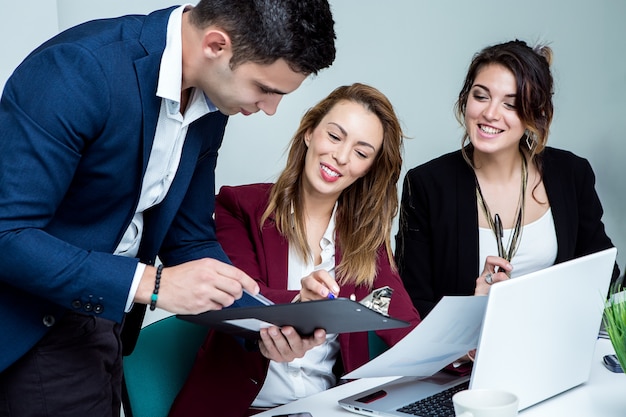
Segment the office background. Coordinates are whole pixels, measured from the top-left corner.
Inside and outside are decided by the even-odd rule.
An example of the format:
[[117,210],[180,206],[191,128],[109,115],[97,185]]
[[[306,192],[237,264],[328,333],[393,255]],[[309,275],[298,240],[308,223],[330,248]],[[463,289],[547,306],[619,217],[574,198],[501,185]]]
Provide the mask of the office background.
[[[626,2],[622,0],[582,0],[565,3],[555,0],[478,0],[470,2],[459,0],[330,0],[336,22],[337,40],[337,59],[332,67],[305,81],[300,89],[284,98],[275,117],[258,114],[247,117],[239,115],[230,119],[217,167],[217,186],[274,180],[284,163],[286,145],[305,110],[338,86],[359,81],[375,86],[388,96],[394,105],[409,138],[405,143],[403,175],[410,168],[459,147],[462,133],[453,115],[453,105],[473,54],[487,45],[517,38],[533,43],[547,43],[554,49],[555,113],[549,145],[567,149],[589,159],[597,175],[597,189],[605,209],[604,221],[609,235],[619,250],[618,261],[622,270],[626,263],[626,114]],[[27,2],[0,0],[0,88],[23,58],[36,46],[59,31],[87,20],[130,13],[144,13],[176,3],[166,0],[31,0]]]

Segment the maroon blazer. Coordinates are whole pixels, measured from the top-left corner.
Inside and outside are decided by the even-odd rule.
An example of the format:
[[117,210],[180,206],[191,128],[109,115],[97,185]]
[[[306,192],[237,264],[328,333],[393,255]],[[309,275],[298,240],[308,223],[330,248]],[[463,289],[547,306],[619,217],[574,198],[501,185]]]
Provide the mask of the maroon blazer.
[[[260,286],[261,293],[276,303],[290,303],[298,291],[287,291],[288,242],[277,230],[272,219],[268,219],[261,230],[259,221],[266,207],[272,184],[252,184],[238,187],[222,187],[216,201],[215,216],[218,240],[234,265],[256,279]],[[199,352],[189,377],[173,405],[170,416],[206,416],[239,417],[247,415],[249,406],[256,397],[264,381],[269,363],[259,352],[248,351],[232,337],[211,330]],[[382,246],[378,252],[377,262],[378,272],[373,288],[390,286],[394,291],[389,310],[390,316],[410,322],[411,326],[399,329],[376,331],[378,335],[390,346],[396,343],[412,330],[421,320],[396,271],[391,268],[385,250]],[[341,358],[344,372],[350,372],[369,360],[368,332],[339,334]],[[343,285],[338,297],[349,297],[352,293],[360,300],[371,292],[363,286]],[[341,253],[336,250],[336,263],[340,263]],[[237,401],[224,401],[235,397]]]

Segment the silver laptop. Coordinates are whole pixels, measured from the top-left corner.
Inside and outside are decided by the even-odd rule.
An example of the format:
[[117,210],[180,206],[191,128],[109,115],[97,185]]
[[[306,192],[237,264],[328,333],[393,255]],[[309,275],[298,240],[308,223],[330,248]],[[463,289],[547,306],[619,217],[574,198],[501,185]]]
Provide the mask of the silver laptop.
[[[519,410],[524,409],[587,381],[590,371],[596,342],[602,318],[603,304],[608,292],[617,251],[611,248],[497,284],[491,287],[479,338],[475,363],[470,377],[460,377],[440,372],[428,377],[404,377],[340,400],[338,404],[350,411],[365,415],[392,416],[425,415],[406,407],[425,399],[444,397],[449,399],[455,391],[470,388],[497,388],[511,391],[519,397]],[[454,411],[433,411],[431,415],[454,416]]]

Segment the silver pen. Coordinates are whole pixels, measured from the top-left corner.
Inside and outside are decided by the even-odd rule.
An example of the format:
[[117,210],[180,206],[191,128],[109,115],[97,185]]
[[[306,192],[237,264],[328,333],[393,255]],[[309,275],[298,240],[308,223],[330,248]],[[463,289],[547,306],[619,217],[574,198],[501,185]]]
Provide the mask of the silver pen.
[[502,242],[503,236],[503,229],[501,220],[499,215],[495,214],[494,226],[495,228],[496,238],[498,250],[498,256],[502,258],[506,258],[505,250]]
[[[494,223],[498,252],[498,256],[507,260],[508,262],[502,240],[503,238],[503,229],[501,220],[499,215],[496,212],[495,216]],[[497,266],[493,269],[495,273],[499,272],[499,268]]]

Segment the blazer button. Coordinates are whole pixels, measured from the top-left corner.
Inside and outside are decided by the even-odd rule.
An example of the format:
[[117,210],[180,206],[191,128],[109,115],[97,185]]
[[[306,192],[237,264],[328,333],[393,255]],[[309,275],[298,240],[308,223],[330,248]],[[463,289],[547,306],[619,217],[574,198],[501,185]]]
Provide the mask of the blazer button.
[[72,303],[72,307],[75,309],[80,309],[82,305],[81,301],[79,300],[74,300]]
[[43,324],[47,327],[51,327],[55,324],[55,320],[54,316],[50,315],[45,315],[43,318]]
[[93,309],[93,311],[97,314],[99,314],[103,312],[104,308],[101,304],[96,304]]
[[91,302],[87,302],[86,304],[85,302],[83,309],[87,312],[91,312],[93,309],[93,304]]

